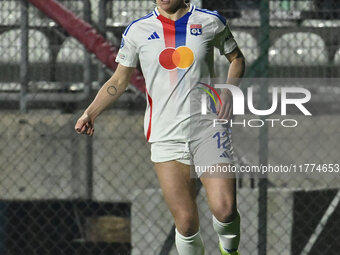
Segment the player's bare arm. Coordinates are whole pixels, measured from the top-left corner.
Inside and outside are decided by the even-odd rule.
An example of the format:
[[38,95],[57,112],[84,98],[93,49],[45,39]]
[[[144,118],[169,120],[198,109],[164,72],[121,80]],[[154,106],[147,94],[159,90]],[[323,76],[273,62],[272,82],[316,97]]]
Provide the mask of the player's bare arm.
[[[228,60],[230,63],[228,74],[227,84],[232,84],[236,86],[238,86],[242,77],[243,77],[245,70],[245,59],[241,51],[237,46],[233,51],[225,55]],[[231,92],[227,89],[223,89],[221,92],[221,99],[223,103],[222,108],[218,103],[217,108],[217,110],[218,118],[230,120],[232,117],[232,96]]]
[[117,69],[110,79],[106,82],[98,92],[94,100],[84,112],[82,116],[78,120],[75,126],[75,129],[78,134],[86,134],[92,136],[94,132],[94,121],[102,112],[122,95],[126,89],[129,81],[133,72],[134,68],[130,67],[126,67],[121,65],[118,65]]

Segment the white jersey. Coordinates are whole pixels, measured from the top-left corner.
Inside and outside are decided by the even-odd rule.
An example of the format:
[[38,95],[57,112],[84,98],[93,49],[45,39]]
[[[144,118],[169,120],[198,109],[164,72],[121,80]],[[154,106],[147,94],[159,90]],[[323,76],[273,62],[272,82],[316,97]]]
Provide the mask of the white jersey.
[[213,53],[214,47],[218,48],[221,54],[226,54],[238,47],[230,31],[225,18],[214,12],[203,9],[190,5],[189,11],[177,21],[173,21],[161,15],[156,8],[153,12],[131,23],[123,33],[121,47],[115,60],[122,65],[129,67],[136,67],[139,58],[146,85],[147,106],[144,123],[145,135],[149,142],[170,141],[189,141],[190,102],[188,97],[192,81],[213,76]]

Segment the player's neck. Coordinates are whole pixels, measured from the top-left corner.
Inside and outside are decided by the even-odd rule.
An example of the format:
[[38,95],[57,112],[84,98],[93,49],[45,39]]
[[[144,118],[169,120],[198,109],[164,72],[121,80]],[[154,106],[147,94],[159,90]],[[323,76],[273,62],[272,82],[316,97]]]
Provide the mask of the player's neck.
[[189,11],[190,7],[191,6],[184,3],[174,9],[170,10],[163,10],[161,7],[157,7],[158,10],[161,15],[169,19],[174,21],[178,20],[182,17]]

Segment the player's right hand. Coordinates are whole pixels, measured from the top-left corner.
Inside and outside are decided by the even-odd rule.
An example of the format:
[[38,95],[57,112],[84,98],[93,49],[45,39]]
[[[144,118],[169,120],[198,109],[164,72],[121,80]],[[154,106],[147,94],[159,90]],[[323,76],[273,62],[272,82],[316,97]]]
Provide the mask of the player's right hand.
[[87,113],[84,113],[78,120],[75,126],[75,131],[79,134],[85,134],[91,136],[94,134],[94,121],[89,117]]

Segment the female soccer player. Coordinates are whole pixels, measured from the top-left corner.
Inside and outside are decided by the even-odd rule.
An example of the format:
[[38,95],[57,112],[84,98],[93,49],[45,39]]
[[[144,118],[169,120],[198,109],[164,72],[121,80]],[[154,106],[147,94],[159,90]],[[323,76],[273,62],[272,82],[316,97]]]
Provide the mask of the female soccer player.
[[[157,6],[153,12],[131,23],[123,33],[121,46],[116,59],[119,64],[113,76],[104,84],[93,101],[76,123],[75,128],[78,133],[92,136],[94,132],[94,120],[125,91],[133,71],[139,59],[146,83],[146,95],[148,102],[145,117],[145,136],[151,144],[151,156],[165,200],[174,218],[176,229],[176,247],[180,255],[204,255],[204,247],[199,230],[199,221],[195,195],[195,182],[190,176],[190,166],[227,166],[231,164],[229,152],[230,146],[220,146],[229,142],[226,131],[219,137],[218,146],[212,137],[216,132],[211,125],[201,128],[191,121],[194,113],[190,111],[189,95],[193,90],[193,86],[201,79],[214,76],[213,65],[213,48],[217,47],[222,55],[226,56],[230,63],[227,83],[237,85],[244,72],[245,66],[244,58],[231,33],[224,17],[215,12],[197,8],[185,0],[156,0]],[[237,254],[240,236],[240,218],[236,206],[236,183],[234,178],[208,178],[203,175],[200,180],[206,190],[208,202],[213,215],[212,224],[218,235],[221,254]],[[230,91],[223,89],[220,94],[221,102],[217,102],[215,117],[230,120],[232,116],[232,99]]]

